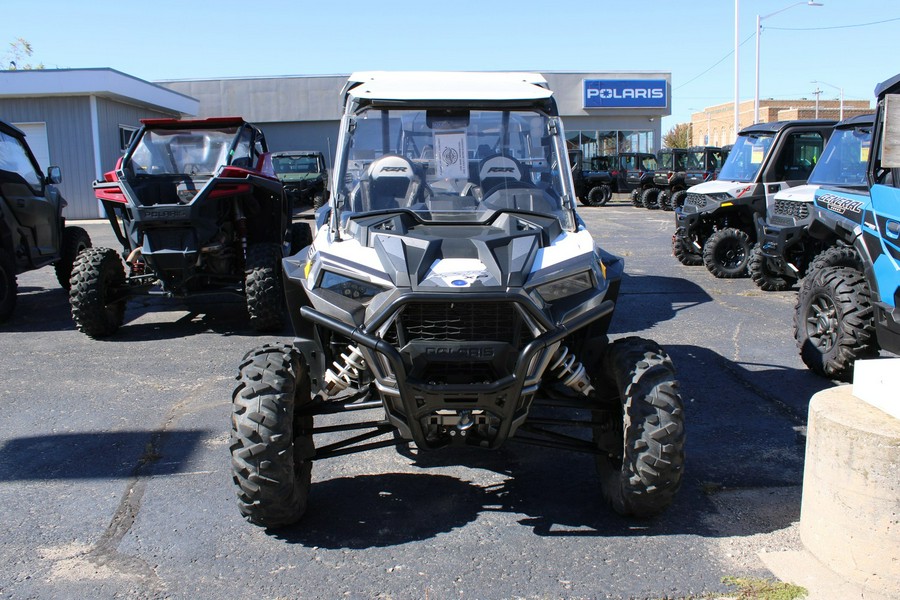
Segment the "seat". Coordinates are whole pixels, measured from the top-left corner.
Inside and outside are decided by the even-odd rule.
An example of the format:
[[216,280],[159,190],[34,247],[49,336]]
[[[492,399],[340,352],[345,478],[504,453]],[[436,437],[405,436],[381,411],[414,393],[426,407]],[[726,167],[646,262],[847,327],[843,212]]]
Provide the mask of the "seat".
[[367,169],[363,189],[366,196],[364,203],[368,205],[368,210],[379,210],[403,207],[409,206],[418,200],[423,184],[422,179],[411,162],[403,156],[392,154],[381,157],[372,162]]
[[486,197],[492,189],[502,185],[509,185],[515,182],[524,182],[524,169],[520,162],[514,158],[510,156],[499,154],[482,159],[479,164],[478,171],[481,189]]

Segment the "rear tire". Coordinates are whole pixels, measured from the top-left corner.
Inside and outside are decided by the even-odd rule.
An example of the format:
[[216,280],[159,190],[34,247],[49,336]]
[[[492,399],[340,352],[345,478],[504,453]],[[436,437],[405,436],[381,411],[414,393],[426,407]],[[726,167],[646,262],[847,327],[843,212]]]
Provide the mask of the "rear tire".
[[116,251],[112,249],[102,248],[88,248],[79,253],[73,266],[69,293],[73,320],[77,329],[92,338],[98,339],[110,336],[117,331],[124,321],[125,302],[123,294],[126,284],[124,267]]
[[703,261],[708,270],[717,278],[739,278],[747,276],[747,268],[751,247],[749,235],[744,231],[734,228],[727,228],[714,232],[707,240],[703,249]]
[[687,190],[680,190],[671,195],[670,204],[673,210],[674,210],[683,206],[687,195]]
[[312,402],[308,370],[301,354],[290,346],[267,345],[247,353],[239,369],[239,382],[233,393],[232,427],[230,448],[233,481],[236,486],[240,513],[251,523],[268,528],[280,527],[296,522],[305,513],[311,481],[312,459],[315,453],[312,431],[313,419],[311,414],[299,413]]
[[611,189],[607,184],[602,184],[593,187],[588,193],[587,198],[587,205],[593,207],[605,206],[611,197]]
[[855,269],[844,267],[829,267],[819,271],[813,271],[808,274],[798,294],[794,317],[794,334],[802,360],[810,369],[822,376],[843,381],[851,381],[855,359],[872,358],[878,355],[874,310],[871,303],[870,290],[864,275]]
[[625,516],[648,517],[658,514],[670,505],[680,487],[683,472],[685,435],[682,404],[672,361],[661,347],[652,341],[631,337],[611,343],[603,359],[603,372],[611,393],[618,401],[613,411],[595,411],[594,416],[593,440],[601,449],[610,451],[607,455],[598,455],[596,461],[603,496],[616,512]]
[[17,290],[17,285],[15,265],[12,256],[0,248],[0,323],[5,322],[11,315],[14,310],[16,304]]
[[748,262],[748,270],[751,278],[760,289],[766,291],[784,291],[789,289],[795,280],[787,275],[773,265],[773,260],[763,255],[758,243],[751,250]]
[[673,254],[683,265],[690,266],[698,266],[703,264],[703,256],[699,253],[695,252],[682,237],[675,235],[673,238]]
[[251,325],[256,331],[262,332],[280,330],[284,322],[284,296],[281,273],[282,250],[280,244],[252,244],[247,250],[247,268],[245,278],[246,303]]
[[88,248],[92,247],[92,242],[87,232],[81,227],[64,227],[60,249],[60,258],[55,264],[55,271],[57,279],[60,284],[65,290],[69,290],[71,286],[71,277],[74,263],[79,253]]
[[658,197],[660,190],[657,188],[648,188],[641,194],[641,199],[643,207],[651,210],[659,208],[658,203]]

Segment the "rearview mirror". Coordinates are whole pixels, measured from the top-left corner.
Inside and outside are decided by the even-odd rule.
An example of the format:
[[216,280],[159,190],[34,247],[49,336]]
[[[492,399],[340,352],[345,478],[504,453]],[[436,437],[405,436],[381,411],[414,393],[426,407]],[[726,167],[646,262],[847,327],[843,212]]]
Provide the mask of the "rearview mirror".
[[54,184],[59,184],[62,179],[61,171],[60,167],[56,166],[49,166],[47,172],[47,179],[49,183]]

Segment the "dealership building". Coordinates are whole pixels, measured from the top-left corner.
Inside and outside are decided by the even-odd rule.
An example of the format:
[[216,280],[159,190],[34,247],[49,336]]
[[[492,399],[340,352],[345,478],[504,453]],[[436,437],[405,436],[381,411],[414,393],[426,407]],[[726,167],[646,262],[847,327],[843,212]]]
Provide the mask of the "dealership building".
[[[91,183],[113,167],[142,118],[238,116],[263,128],[271,151],[292,150],[317,150],[324,153],[330,165],[337,137],[342,107],[340,93],[348,75],[203,79],[148,82],[112,69],[90,69],[0,71],[0,118],[22,128],[44,171],[51,164],[62,167],[61,191],[68,202],[67,217],[75,219],[100,218],[101,210],[93,195]],[[580,148],[586,157],[628,151],[658,151],[661,138],[661,118],[671,114],[671,74],[667,72],[600,71],[596,72],[542,72],[553,91],[571,148]]]

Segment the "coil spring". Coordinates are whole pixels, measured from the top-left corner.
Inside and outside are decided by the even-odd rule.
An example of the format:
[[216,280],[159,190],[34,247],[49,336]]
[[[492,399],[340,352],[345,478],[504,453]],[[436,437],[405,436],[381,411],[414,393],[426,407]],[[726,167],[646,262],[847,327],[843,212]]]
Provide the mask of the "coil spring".
[[326,382],[325,390],[328,395],[334,395],[344,390],[353,384],[359,377],[360,371],[365,370],[366,365],[358,346],[349,345],[347,354],[340,354],[343,364],[338,361],[333,361],[333,366],[336,371],[329,369],[325,373],[324,378]]
[[589,395],[594,389],[585,368],[569,350],[568,348],[561,345],[551,364],[550,369],[564,384],[572,389],[585,395]]

